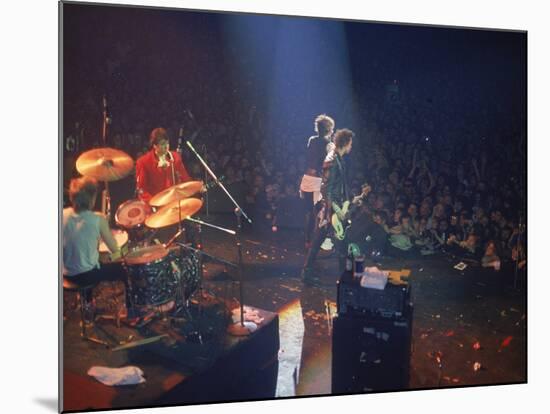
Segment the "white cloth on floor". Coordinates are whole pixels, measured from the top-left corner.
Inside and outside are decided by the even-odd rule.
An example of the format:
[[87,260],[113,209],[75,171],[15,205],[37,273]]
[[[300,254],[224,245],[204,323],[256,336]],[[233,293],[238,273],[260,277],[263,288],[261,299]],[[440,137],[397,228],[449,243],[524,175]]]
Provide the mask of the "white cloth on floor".
[[[243,306],[243,320],[253,322],[256,324],[261,324],[264,320],[264,318],[260,317],[258,310],[251,308],[247,306]],[[237,308],[233,309],[232,314],[232,319],[234,323],[241,321],[240,314],[240,307]]]
[[97,366],[93,366],[88,371],[88,375],[92,376],[100,382],[108,386],[123,385],[131,385],[145,382],[145,378],[143,376],[143,371],[139,368],[135,366],[129,366],[118,368],[113,368]]

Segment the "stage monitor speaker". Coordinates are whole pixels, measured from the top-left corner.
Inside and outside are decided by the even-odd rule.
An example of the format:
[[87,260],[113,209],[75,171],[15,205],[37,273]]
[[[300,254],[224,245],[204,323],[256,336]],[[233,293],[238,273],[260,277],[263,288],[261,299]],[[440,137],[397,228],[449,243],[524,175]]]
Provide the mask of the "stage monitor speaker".
[[332,394],[340,394],[403,390],[408,388],[410,367],[412,323],[413,308],[411,304],[401,318],[385,318],[378,315],[337,315],[333,321],[332,360]]

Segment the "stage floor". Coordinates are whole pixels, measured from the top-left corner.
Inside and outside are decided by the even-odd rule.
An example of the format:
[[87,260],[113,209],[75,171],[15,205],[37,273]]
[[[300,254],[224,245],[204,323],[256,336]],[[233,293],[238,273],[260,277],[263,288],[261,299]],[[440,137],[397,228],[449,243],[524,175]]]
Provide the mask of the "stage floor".
[[[378,263],[379,268],[388,270],[411,269],[410,279],[414,309],[410,388],[416,389],[458,386],[516,383],[527,381],[525,276],[520,276],[517,289],[513,289],[514,273],[482,270],[479,266],[470,265],[463,272],[452,268],[461,260],[442,254],[414,259],[385,259]],[[322,254],[317,261],[318,274],[324,284],[320,287],[304,286],[299,278],[304,256],[303,235],[299,230],[280,229],[276,232],[257,226],[250,228],[244,226],[242,239],[243,267],[243,298],[246,305],[278,314],[280,345],[276,397],[284,397],[331,394],[331,333],[328,319],[335,310],[337,272],[337,258],[333,255]],[[204,284],[207,291],[228,302],[239,298],[238,273],[232,268],[209,260],[205,265]],[[205,252],[232,262],[237,262],[237,250],[232,236],[205,227],[203,234]],[[202,220],[235,229],[235,218],[230,215],[212,215]],[[162,232],[169,236],[171,229]]]

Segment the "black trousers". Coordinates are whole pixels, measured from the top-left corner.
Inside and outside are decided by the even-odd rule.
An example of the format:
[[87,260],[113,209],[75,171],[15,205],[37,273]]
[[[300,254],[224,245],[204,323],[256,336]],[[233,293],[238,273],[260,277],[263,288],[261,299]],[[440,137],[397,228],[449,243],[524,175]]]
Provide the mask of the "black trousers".
[[[313,237],[311,242],[311,246],[307,252],[304,264],[304,269],[313,269],[314,263],[319,252],[321,246],[323,242],[328,236],[332,236],[332,230],[329,223],[328,224],[320,228],[316,225],[313,233]],[[345,269],[345,263],[347,255],[347,249],[348,243],[346,239],[342,240],[338,240],[335,236],[331,238],[335,246],[335,250],[338,257],[339,271],[341,274]]]
[[[121,281],[124,283],[126,292],[128,292],[128,282],[127,275],[121,263],[119,262],[112,263],[102,264],[101,263],[100,268],[93,269],[89,271],[72,276],[65,276],[66,279],[79,285],[96,285],[103,281]],[[92,291],[91,289],[86,292],[86,300],[91,302],[92,296]],[[128,294],[126,294],[127,298]]]
[[313,202],[313,192],[302,192],[303,210],[305,213],[305,222],[304,226],[305,242],[309,244],[312,240],[313,233],[316,221],[316,208]]

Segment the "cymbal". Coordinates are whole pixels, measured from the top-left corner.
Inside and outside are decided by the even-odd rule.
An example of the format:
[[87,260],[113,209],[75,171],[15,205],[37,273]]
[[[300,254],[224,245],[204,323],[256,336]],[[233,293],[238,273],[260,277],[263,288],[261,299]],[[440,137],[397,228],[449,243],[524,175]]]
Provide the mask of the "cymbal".
[[106,147],[89,150],[83,153],[79,156],[76,162],[76,168],[81,175],[92,177],[100,181],[115,181],[126,177],[132,170],[134,165],[134,161],[129,155],[122,151],[115,149]]
[[171,202],[191,197],[200,191],[203,186],[202,181],[189,181],[183,183],[177,184],[166,189],[160,192],[153,196],[149,202],[150,205],[156,207],[161,207],[166,205]]
[[180,216],[178,204],[181,206],[181,219],[182,221],[199,211],[203,204],[202,200],[195,198],[188,198],[186,199],[174,201],[166,205],[153,214],[148,217],[145,221],[146,226],[150,228],[161,228],[180,222]]

